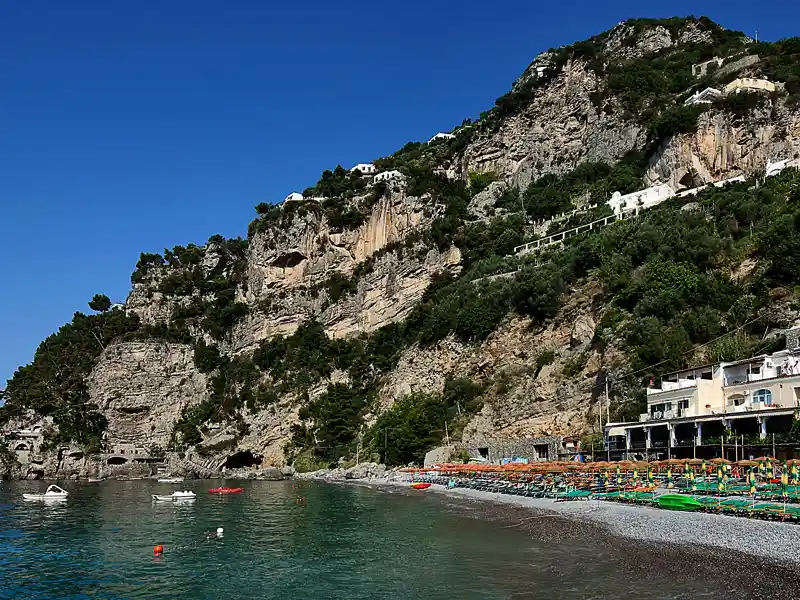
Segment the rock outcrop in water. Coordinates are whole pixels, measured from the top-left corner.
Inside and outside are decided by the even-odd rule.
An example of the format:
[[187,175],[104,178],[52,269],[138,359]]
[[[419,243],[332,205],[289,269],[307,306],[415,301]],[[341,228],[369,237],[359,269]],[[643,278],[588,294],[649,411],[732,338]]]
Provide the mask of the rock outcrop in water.
[[[198,476],[258,472],[294,461],[305,470],[342,461],[357,453],[389,461],[393,444],[411,443],[403,432],[419,410],[438,423],[419,435],[432,443],[448,434],[465,441],[586,433],[594,427],[608,381],[615,410],[635,413],[641,385],[629,373],[647,364],[673,365],[694,359],[691,351],[748,317],[762,317],[768,330],[778,330],[800,316],[790,287],[773,266],[766,246],[745,246],[737,232],[756,223],[766,240],[788,209],[775,203],[791,197],[794,183],[775,185],[759,214],[723,208],[758,183],[767,162],[800,157],[800,78],[793,42],[760,45],[702,19],[626,22],[590,40],[542,53],[483,118],[455,129],[453,139],[410,145],[375,162],[385,181],[377,182],[340,168],[326,172],[304,198],[273,207],[261,205],[246,242],[213,236],[204,246],[178,246],[162,255],[142,254],[125,307],[73,322],[69,335],[79,338],[68,386],[47,341],[31,367],[19,371],[6,390],[9,448],[22,463],[13,465],[14,476],[149,474],[161,470]],[[609,213],[605,203],[613,191],[634,191],[660,181],[680,190],[739,176],[759,178],[727,197],[697,203],[700,213],[669,206],[636,223],[622,223],[560,254],[515,257],[514,246],[549,230],[561,230]],[[741,302],[710,300],[694,313],[677,285],[672,305],[647,291],[649,283],[689,278],[696,291],[711,271],[735,288]],[[685,105],[692,92],[742,77],[773,78],[783,76],[775,93],[738,94],[708,105]],[[691,75],[692,64],[719,54],[729,58],[727,69],[698,80]],[[24,431],[36,438],[31,448],[17,450]],[[672,226],[684,227],[665,240],[657,237]],[[684,233],[697,252],[681,251]],[[754,338],[744,340],[742,349],[756,349]],[[662,348],[651,348],[648,340],[665,340]],[[419,450],[394,457],[404,463]],[[727,219],[725,232],[713,220]]]

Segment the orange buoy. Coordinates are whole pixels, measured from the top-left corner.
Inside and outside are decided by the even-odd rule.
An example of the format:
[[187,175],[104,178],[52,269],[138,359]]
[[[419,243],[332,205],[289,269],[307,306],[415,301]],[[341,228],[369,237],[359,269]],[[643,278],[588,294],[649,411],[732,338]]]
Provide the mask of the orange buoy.
[[163,553],[163,546],[161,545],[156,545],[153,547],[153,551],[155,555],[159,555]]

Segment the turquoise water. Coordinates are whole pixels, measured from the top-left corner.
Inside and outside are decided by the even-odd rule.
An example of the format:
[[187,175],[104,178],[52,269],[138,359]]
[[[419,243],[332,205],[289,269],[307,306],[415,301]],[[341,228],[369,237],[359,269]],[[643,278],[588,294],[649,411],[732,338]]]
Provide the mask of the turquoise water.
[[[206,493],[209,482],[188,482],[184,487],[199,493],[196,502],[180,505],[151,503],[150,493],[168,493],[173,487],[147,482],[61,483],[71,494],[64,504],[22,502],[21,493],[46,489],[46,482],[0,482],[0,598],[29,599],[76,598],[161,598],[393,599],[638,598],[725,598],[728,591],[722,585],[688,576],[677,582],[656,572],[638,573],[629,566],[638,559],[632,549],[627,555],[599,541],[540,540],[513,527],[468,516],[476,507],[448,505],[438,496],[301,482],[244,482],[245,494],[217,498]],[[224,538],[206,540],[205,532],[224,527]],[[164,555],[154,558],[152,546],[164,545]]]

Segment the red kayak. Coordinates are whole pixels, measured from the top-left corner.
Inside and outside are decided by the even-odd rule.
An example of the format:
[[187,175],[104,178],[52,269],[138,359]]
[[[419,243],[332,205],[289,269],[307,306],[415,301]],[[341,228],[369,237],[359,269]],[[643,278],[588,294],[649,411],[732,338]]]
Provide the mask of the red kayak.
[[431,485],[430,483],[418,482],[414,482],[416,483],[411,483],[411,487],[414,489],[426,489],[430,487]]
[[234,488],[221,487],[209,489],[209,493],[222,495],[231,494],[235,494],[244,492],[244,488]]

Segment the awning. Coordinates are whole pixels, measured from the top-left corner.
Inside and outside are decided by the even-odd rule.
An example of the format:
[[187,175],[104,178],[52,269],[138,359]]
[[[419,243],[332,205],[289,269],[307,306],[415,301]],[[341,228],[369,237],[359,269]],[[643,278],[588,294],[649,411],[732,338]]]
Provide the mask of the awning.
[[608,435],[609,437],[618,436],[625,436],[626,434],[626,429],[623,427],[611,427],[608,431]]

